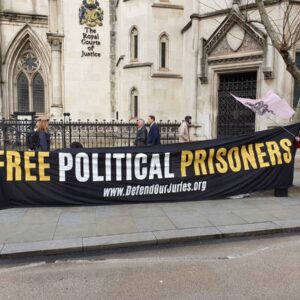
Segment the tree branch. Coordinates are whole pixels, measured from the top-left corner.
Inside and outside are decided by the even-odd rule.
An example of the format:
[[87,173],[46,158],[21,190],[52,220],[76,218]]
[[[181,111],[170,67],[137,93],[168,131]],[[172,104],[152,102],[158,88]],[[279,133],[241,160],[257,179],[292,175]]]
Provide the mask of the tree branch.
[[275,48],[279,53],[285,62],[287,71],[291,74],[296,82],[300,85],[300,72],[295,63],[289,52],[289,51],[288,47],[281,42],[277,34],[272,25],[264,5],[263,0],[256,0],[256,2],[261,19],[262,22],[271,40],[273,45]]

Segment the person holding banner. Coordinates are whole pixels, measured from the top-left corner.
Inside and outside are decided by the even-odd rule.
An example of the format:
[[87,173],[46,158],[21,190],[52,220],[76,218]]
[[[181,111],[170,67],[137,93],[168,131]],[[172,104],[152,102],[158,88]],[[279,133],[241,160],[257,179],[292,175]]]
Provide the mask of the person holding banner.
[[182,143],[190,142],[191,141],[190,136],[190,131],[191,121],[192,117],[190,116],[186,116],[184,120],[179,128],[179,142]]
[[149,115],[148,118],[148,123],[150,126],[150,128],[147,140],[147,145],[150,146],[159,145],[161,144],[160,137],[160,133],[159,128],[155,121],[155,116],[151,115]]

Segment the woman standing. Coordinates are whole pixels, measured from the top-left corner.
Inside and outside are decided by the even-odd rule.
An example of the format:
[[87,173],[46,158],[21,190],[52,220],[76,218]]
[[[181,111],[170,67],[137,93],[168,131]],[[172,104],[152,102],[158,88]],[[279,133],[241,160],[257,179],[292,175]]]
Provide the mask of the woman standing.
[[50,136],[48,132],[49,123],[48,120],[39,120],[37,123],[36,127],[36,131],[38,134],[38,144],[36,150],[37,151],[49,151],[50,149]]

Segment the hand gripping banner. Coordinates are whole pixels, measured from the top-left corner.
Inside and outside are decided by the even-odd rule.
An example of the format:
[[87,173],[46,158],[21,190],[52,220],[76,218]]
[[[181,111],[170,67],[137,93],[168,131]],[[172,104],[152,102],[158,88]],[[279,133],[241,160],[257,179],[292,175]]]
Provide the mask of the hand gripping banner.
[[[294,159],[296,150],[294,137],[281,127],[238,137],[181,144],[165,145],[154,147],[136,147],[89,149],[68,149],[51,152],[29,152],[6,151],[0,150],[0,207],[29,206],[87,205],[169,201],[183,201],[216,199],[234,195],[276,188],[280,189],[289,188],[293,184]],[[296,136],[300,128],[300,123],[285,128]]]

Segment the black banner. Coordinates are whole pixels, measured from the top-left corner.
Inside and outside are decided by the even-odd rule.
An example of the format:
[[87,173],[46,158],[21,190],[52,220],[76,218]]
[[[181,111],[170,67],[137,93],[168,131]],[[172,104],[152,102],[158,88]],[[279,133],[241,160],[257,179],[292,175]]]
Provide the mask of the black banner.
[[[83,205],[167,201],[186,201],[222,198],[239,194],[274,188],[288,188],[293,184],[294,159],[296,150],[294,137],[283,129],[277,128],[239,137],[181,144],[165,145],[154,147],[87,149],[69,149],[53,152],[32,152],[0,151],[0,207],[23,206],[60,205]],[[300,123],[285,128],[295,135],[299,133]]]

